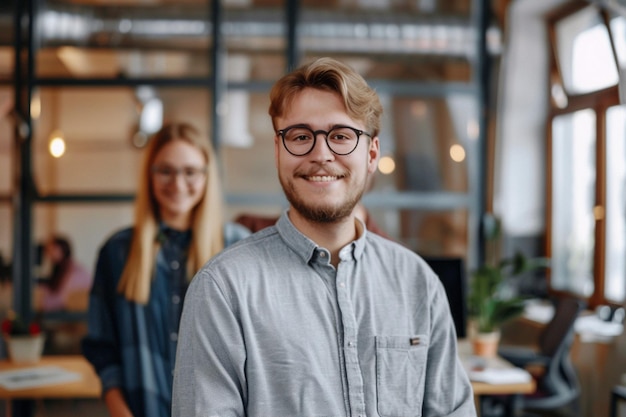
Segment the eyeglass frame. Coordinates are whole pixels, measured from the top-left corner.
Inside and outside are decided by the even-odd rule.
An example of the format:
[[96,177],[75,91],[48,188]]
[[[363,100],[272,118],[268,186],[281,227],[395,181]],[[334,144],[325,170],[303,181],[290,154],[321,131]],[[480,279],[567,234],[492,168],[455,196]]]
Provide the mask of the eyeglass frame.
[[[206,178],[208,174],[208,166],[201,168],[193,167],[189,167],[176,168],[169,166],[165,166],[153,165],[150,169],[151,174],[155,175],[157,179],[159,175],[166,180],[161,182],[164,184],[169,184],[174,183],[179,175],[181,175],[187,184],[193,184],[199,181],[203,177]],[[191,170],[195,176],[195,174],[199,174],[203,175],[195,180],[189,180],[186,176],[186,171],[188,171]],[[164,171],[165,170],[171,171],[166,174]]]
[[[304,124],[296,124],[276,131],[276,134],[280,136],[285,150],[292,155],[297,156],[304,156],[312,152],[315,147],[318,134],[324,134],[326,144],[333,153],[339,156],[345,156],[353,153],[356,149],[358,147],[361,135],[365,135],[372,138],[372,135],[364,130],[345,125],[333,125],[330,130],[327,131],[322,129],[314,130],[308,125]],[[307,152],[300,154],[293,153],[287,146],[285,143],[285,133],[294,128],[303,128],[309,130],[313,135],[313,142],[311,147]],[[353,131],[357,136],[356,144],[351,151],[343,154],[335,151],[328,142],[328,138],[331,131],[343,128],[347,128]]]

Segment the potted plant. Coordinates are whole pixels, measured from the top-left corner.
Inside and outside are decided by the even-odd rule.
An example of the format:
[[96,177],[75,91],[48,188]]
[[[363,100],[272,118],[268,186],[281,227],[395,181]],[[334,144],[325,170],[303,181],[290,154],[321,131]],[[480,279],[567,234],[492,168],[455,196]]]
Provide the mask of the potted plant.
[[1,327],[4,340],[7,347],[9,357],[12,362],[21,363],[37,363],[41,357],[44,345],[44,336],[38,323],[34,321],[29,323],[24,322],[18,315],[10,310],[7,316],[2,322]]
[[506,322],[522,314],[525,307],[525,298],[517,295],[512,286],[511,278],[525,272],[548,266],[548,260],[544,258],[528,258],[522,253],[518,251],[510,258],[499,259],[499,246],[500,224],[498,220],[493,217],[488,217],[484,223],[487,242],[486,260],[482,266],[473,271],[468,300],[469,312],[473,327],[472,338],[474,353],[481,356],[496,356],[500,337],[500,328]]

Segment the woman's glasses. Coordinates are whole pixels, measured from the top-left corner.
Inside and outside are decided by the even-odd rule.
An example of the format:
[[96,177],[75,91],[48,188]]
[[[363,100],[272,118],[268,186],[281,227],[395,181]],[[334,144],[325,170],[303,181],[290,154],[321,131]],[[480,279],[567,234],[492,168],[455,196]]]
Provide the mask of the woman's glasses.
[[176,168],[169,166],[157,166],[152,166],[151,171],[155,179],[155,180],[163,184],[173,183],[180,174],[182,176],[187,184],[194,184],[203,179],[207,173],[207,168],[190,167]]

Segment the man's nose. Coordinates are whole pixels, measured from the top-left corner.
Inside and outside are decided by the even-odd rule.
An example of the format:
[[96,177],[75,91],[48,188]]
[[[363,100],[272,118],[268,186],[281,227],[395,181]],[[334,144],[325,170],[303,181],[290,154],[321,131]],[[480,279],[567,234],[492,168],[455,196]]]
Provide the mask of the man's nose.
[[311,152],[312,156],[317,160],[331,161],[335,159],[335,155],[330,148],[327,142],[327,138],[326,134],[319,132],[316,136],[316,140],[313,148]]

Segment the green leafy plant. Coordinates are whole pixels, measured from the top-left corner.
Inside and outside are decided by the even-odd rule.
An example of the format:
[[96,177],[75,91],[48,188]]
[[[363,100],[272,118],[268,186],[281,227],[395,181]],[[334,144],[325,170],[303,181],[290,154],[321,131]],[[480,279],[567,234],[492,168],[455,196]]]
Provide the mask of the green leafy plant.
[[522,314],[525,306],[525,298],[514,294],[510,286],[511,278],[526,272],[549,266],[549,260],[545,258],[528,258],[522,253],[518,251],[510,258],[498,259],[500,224],[496,218],[492,216],[486,218],[484,224],[487,241],[487,258],[485,264],[473,271],[468,300],[469,312],[476,324],[476,330],[480,333],[488,333],[496,331],[506,322]]

